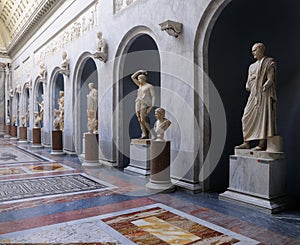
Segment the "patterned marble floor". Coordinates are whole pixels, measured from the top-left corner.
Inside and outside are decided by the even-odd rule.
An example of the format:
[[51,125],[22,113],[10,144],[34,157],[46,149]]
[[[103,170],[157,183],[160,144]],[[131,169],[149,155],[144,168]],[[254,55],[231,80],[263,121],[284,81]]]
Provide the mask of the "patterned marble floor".
[[[0,196],[0,244],[19,243],[66,243],[133,244],[300,244],[300,210],[297,206],[293,209],[276,215],[271,215],[218,200],[218,195],[213,193],[190,194],[179,190],[169,194],[150,194],[144,188],[149,179],[134,175],[117,169],[104,166],[97,168],[84,169],[76,156],[50,156],[50,149],[38,149],[33,151],[30,147],[25,145],[20,152],[33,156],[33,160],[24,161],[4,162],[0,164],[0,184],[9,181],[24,183],[29,179],[47,179],[60,176],[83,175],[107,187],[81,192],[73,192],[66,194],[43,195],[37,198],[27,196],[16,200],[9,201],[5,200],[5,195]],[[2,149],[8,146],[9,142],[0,139],[0,153],[6,151]],[[39,161],[35,161],[35,157],[39,158]]]

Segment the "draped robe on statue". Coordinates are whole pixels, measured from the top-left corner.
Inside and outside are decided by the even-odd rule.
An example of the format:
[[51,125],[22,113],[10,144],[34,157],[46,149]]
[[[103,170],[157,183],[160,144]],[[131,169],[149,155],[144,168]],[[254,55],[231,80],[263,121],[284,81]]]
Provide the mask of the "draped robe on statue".
[[[263,59],[254,63],[250,65],[249,69],[248,78],[246,85],[246,89],[251,92],[250,93],[244,112],[242,119],[242,123],[243,131],[244,141],[257,140],[264,139],[275,135],[277,130],[276,127],[276,99],[277,101],[275,84],[276,74],[276,64],[273,58],[264,57]],[[263,91],[263,86],[268,83],[265,91]]]

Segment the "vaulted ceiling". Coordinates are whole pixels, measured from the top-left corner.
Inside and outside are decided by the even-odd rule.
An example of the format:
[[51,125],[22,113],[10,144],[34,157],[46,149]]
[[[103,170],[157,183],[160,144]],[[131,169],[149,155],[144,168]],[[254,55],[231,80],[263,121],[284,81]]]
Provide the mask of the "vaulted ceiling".
[[38,24],[42,22],[45,17],[55,6],[59,2],[65,2],[61,0],[0,0],[0,52],[8,52],[22,39],[24,39],[24,36]]

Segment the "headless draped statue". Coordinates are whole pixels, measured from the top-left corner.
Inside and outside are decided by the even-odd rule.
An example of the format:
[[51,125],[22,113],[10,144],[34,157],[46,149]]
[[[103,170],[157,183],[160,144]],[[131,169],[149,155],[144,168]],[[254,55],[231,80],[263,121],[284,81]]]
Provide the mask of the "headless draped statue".
[[246,86],[246,90],[250,92],[242,119],[242,123],[244,143],[234,148],[239,149],[250,149],[250,141],[255,140],[259,140],[259,144],[252,150],[265,150],[266,140],[269,137],[275,136],[277,132],[276,121],[276,103],[277,99],[276,94],[276,64],[273,58],[267,57],[264,55],[265,47],[263,43],[255,43],[252,48],[252,54],[257,61],[250,65],[248,75]]

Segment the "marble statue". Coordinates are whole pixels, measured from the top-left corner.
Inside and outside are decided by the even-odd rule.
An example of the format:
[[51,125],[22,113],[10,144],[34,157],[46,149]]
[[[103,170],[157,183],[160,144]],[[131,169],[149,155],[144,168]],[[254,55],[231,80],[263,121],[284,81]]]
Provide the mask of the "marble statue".
[[87,96],[87,112],[88,120],[87,127],[89,132],[93,133],[98,130],[97,129],[98,125],[96,124],[97,118],[98,100],[98,93],[97,89],[94,88],[94,82],[93,84],[92,82],[88,84],[89,90],[90,90]]
[[157,120],[154,125],[154,130],[156,134],[156,141],[164,141],[164,133],[169,126],[170,126],[171,122],[167,119],[165,117],[165,110],[162,108],[157,108],[155,111],[155,116]]
[[62,58],[61,69],[65,70],[69,70],[69,61],[67,57],[67,53],[68,52],[64,51],[62,53]]
[[17,116],[15,114],[13,117],[13,126],[17,126]]
[[276,101],[277,101],[275,84],[276,86],[276,64],[273,58],[267,57],[264,55],[265,47],[263,43],[255,43],[252,48],[252,54],[257,61],[249,66],[248,77],[246,84],[246,90],[250,92],[242,119],[243,136],[244,140],[243,144],[235,147],[237,149],[250,149],[250,141],[255,140],[259,140],[259,144],[252,150],[265,150],[266,140],[269,137],[276,135]]
[[29,123],[30,121],[30,98],[28,98],[27,112],[26,113],[27,119]]
[[26,123],[26,117],[25,116],[21,116],[21,123],[22,127],[25,127]]
[[60,130],[64,130],[64,91],[60,91],[59,94],[60,97],[59,98],[57,102],[58,102],[59,109],[58,109],[60,113]]
[[155,93],[154,88],[151,84],[147,83],[147,76],[146,78],[147,72],[144,70],[139,70],[134,73],[131,77],[131,78],[135,84],[139,87],[137,93],[137,97],[135,101],[135,109],[142,133],[141,137],[142,139],[146,139],[150,137],[151,128],[150,127],[150,121],[148,115],[152,109],[154,105],[155,101]]
[[53,122],[53,126],[54,130],[60,130],[61,125],[61,121],[60,114],[61,114],[60,110],[54,109],[54,116],[55,118]]
[[10,121],[11,123],[9,116],[8,117],[6,120],[6,125],[10,125]]
[[41,63],[40,66],[40,75],[39,73],[40,79],[44,79],[42,80],[46,79],[46,67],[44,63]]
[[44,96],[42,93],[41,97],[42,99],[40,103],[37,101],[38,106],[39,104],[40,110],[40,112],[39,110],[40,114],[40,118],[41,122],[43,122],[44,112]]
[[108,47],[106,41],[102,36],[102,32],[98,32],[97,35],[98,41],[97,46],[97,50],[95,54],[93,56],[98,59],[104,62],[104,64],[107,60],[108,56]]
[[35,111],[34,114],[34,128],[38,128],[39,126],[40,119],[39,115],[37,111]]

